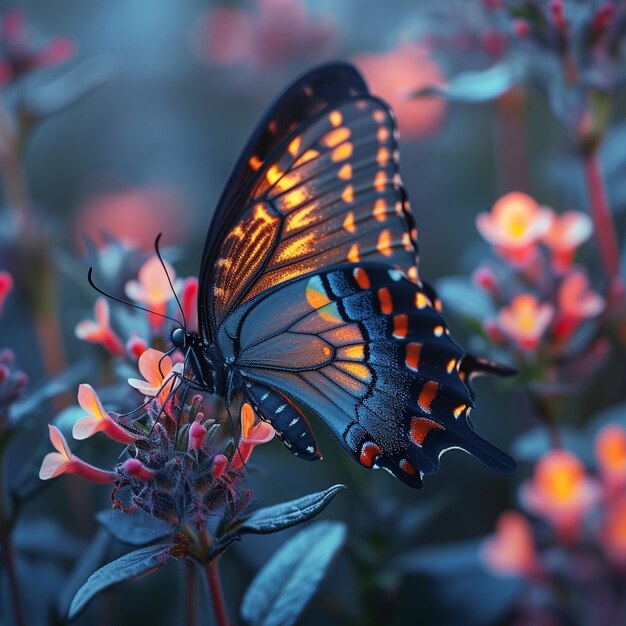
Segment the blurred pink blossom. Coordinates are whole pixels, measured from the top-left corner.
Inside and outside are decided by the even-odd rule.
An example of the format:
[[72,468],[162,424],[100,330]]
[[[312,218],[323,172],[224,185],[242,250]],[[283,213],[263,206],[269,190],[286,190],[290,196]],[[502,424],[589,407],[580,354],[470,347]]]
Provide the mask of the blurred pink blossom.
[[620,488],[626,486],[626,429],[618,423],[610,423],[605,426],[598,432],[595,442],[595,451],[598,462],[601,475],[604,481],[612,491],[616,488]]
[[410,140],[427,136],[437,131],[443,124],[447,107],[445,100],[440,98],[411,98],[411,92],[423,87],[442,85],[445,81],[444,74],[425,46],[408,42],[404,42],[387,52],[359,54],[352,59],[363,74],[372,93],[385,99],[392,107],[397,118],[401,139]]
[[569,272],[562,281],[557,294],[557,314],[554,329],[555,336],[561,339],[568,338],[576,331],[582,321],[598,316],[605,309],[605,300],[596,292],[590,289],[588,277],[583,270],[576,269]]
[[249,11],[233,6],[224,5],[213,8],[201,16],[194,25],[191,35],[192,46],[199,58],[207,63],[226,66],[241,64],[257,69],[276,66],[282,63],[289,63],[296,59],[330,57],[336,48],[338,29],[336,21],[331,14],[317,12],[312,14],[301,0],[254,0],[253,9]]
[[553,449],[544,455],[535,466],[533,477],[522,485],[520,493],[522,503],[526,509],[549,522],[562,540],[568,542],[578,538],[582,528],[582,520],[585,515],[598,501],[600,493],[597,483],[588,477],[580,460],[573,453],[559,449]]
[[106,233],[128,246],[142,250],[153,250],[156,235],[161,232],[165,234],[168,242],[182,242],[189,231],[190,220],[186,204],[176,191],[164,186],[146,186],[106,192],[91,196],[80,205],[74,224],[74,238],[78,247],[82,249],[85,234],[101,248],[106,242],[103,236]]
[[607,503],[607,507],[600,527],[599,536],[599,541],[608,561],[621,570],[626,572],[626,494],[622,493]]
[[509,306],[501,309],[498,316],[498,325],[502,333],[524,350],[530,351],[536,349],[543,336],[554,317],[554,307],[548,303],[540,303],[534,295],[528,294],[521,294],[514,297]]
[[[159,329],[162,325],[164,320],[162,316],[166,312],[168,303],[174,299],[174,291],[179,292],[181,285],[181,281],[177,279],[174,268],[166,261],[162,261],[154,254],[143,264],[139,271],[138,280],[131,280],[126,283],[125,290],[127,297],[149,309],[148,318],[153,329]],[[168,275],[171,281],[171,286],[168,280]]]
[[10,273],[5,271],[0,271],[0,315],[2,312],[3,308],[6,298],[12,289],[13,289],[14,283],[13,279]]
[[109,353],[115,356],[125,356],[125,347],[121,340],[114,331],[110,328],[110,316],[108,303],[104,297],[98,297],[94,307],[94,313],[95,321],[89,320],[84,320],[78,323],[75,329],[75,335],[80,339],[90,343],[94,343],[102,345]]
[[496,534],[483,544],[482,555],[484,562],[493,573],[504,575],[518,575],[526,577],[531,576],[537,572],[538,566],[538,557],[535,547],[531,525],[526,516],[516,511],[510,510],[502,513],[496,523]]
[[529,196],[520,192],[510,192],[499,199],[494,205],[490,213],[481,213],[476,220],[476,225],[483,238],[488,242],[507,260],[515,264],[523,264],[529,261],[537,243],[550,229],[554,216],[551,210],[540,206]]
[[549,230],[543,235],[542,241],[551,251],[555,269],[559,271],[565,271],[571,266],[578,246],[589,238],[593,231],[593,225],[589,216],[580,212],[571,211],[555,216],[551,223]]
[[0,86],[17,79],[30,72],[46,67],[60,64],[72,57],[75,51],[74,43],[68,37],[56,37],[43,46],[37,47],[32,43],[30,34],[25,26],[23,13],[17,9],[10,9],[4,11],[0,17],[0,40],[2,44],[0,51]]

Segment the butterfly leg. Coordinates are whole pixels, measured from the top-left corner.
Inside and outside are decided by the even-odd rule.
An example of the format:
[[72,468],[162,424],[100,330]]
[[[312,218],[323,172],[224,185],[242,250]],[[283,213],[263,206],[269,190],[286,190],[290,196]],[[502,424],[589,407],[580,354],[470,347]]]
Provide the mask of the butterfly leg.
[[258,416],[271,424],[276,431],[279,438],[288,449],[296,456],[309,460],[321,459],[321,455],[308,421],[298,408],[280,394],[263,385],[247,382],[245,387],[247,397]]

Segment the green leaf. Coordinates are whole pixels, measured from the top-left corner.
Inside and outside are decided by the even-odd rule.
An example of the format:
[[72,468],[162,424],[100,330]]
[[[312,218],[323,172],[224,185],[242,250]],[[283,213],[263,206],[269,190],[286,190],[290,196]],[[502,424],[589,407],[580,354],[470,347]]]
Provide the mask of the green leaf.
[[322,512],[339,491],[345,489],[345,485],[337,484],[323,491],[307,495],[297,499],[257,510],[250,517],[246,519],[236,532],[240,534],[246,533],[267,534],[280,531],[307,521]]
[[346,525],[338,522],[317,522],[303,530],[286,542],[257,575],[245,593],[241,609],[242,618],[251,626],[292,626],[318,588],[335,556],[341,548],[346,538]]
[[131,552],[108,564],[93,573],[75,595],[70,607],[68,619],[73,619],[81,612],[96,594],[113,585],[126,580],[149,574],[163,567],[167,559],[171,557],[172,545],[156,545]]
[[427,86],[416,91],[411,94],[413,98],[433,96],[438,96],[450,101],[465,103],[480,103],[492,101],[507,92],[519,82],[512,67],[506,64],[500,64],[483,71],[461,73],[450,80],[446,85],[438,86]]
[[175,527],[151,516],[140,509],[132,513],[124,513],[117,509],[107,509],[96,513],[96,520],[117,540],[127,544],[141,546],[169,536],[173,533]]

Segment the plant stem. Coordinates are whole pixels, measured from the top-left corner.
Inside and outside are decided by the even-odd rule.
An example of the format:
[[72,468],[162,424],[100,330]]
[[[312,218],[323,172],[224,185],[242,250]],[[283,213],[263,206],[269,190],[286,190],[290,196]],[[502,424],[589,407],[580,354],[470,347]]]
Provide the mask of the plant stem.
[[17,626],[26,626],[26,622],[21,599],[17,577],[14,550],[8,534],[4,531],[0,533],[0,543],[2,547],[2,552],[8,578],[11,596],[12,596],[16,622]]
[[591,151],[585,157],[585,172],[588,190],[590,211],[594,226],[601,261],[608,280],[607,287],[609,306],[623,298],[626,290],[623,279],[620,273],[620,256],[615,228],[609,204],[604,181],[595,152]]
[[195,577],[196,568],[195,564],[190,560],[186,558],[185,563],[185,569],[186,573],[185,580],[185,622],[186,626],[195,626],[196,622],[196,609],[195,604],[196,602],[195,593],[196,575]]
[[213,606],[215,618],[218,626],[229,626],[219,573],[218,566],[219,556],[208,563],[204,565],[204,569]]

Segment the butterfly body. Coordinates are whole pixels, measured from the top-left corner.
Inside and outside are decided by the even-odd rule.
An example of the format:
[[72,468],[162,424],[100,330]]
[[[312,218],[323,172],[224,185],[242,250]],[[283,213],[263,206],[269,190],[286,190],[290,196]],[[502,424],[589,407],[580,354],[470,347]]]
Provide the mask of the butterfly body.
[[369,94],[358,72],[347,64],[332,64],[314,70],[292,85],[270,110],[241,156],[222,196],[206,242],[200,271],[198,334],[186,332],[173,337],[174,344],[186,352],[186,362],[196,385],[224,397],[227,406],[240,393],[260,418],[273,424],[285,446],[302,458],[321,458],[309,418],[321,419],[354,459],[366,468],[382,467],[410,486],[420,487],[422,476],[437,471],[441,454],[454,446],[465,450],[500,472],[512,471],[513,460],[477,435],[468,422],[474,396],[464,379],[464,351],[450,338],[446,324],[436,308],[435,295],[418,277],[416,232],[410,206],[399,176],[396,126],[387,104]]

